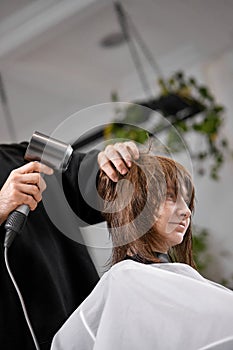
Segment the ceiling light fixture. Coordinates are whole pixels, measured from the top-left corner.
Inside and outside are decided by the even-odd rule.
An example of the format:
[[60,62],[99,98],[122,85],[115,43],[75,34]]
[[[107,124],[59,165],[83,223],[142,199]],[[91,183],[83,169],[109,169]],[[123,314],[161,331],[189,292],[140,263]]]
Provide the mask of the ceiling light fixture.
[[100,43],[101,47],[106,48],[114,48],[119,46],[127,42],[126,41],[124,34],[121,32],[114,32],[109,34],[102,39],[101,39]]

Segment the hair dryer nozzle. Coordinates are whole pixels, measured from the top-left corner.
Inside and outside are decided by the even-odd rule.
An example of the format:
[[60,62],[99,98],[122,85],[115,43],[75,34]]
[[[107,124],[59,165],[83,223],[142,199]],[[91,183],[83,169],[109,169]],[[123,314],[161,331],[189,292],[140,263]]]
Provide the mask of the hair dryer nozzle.
[[54,169],[62,172],[66,170],[68,166],[73,150],[70,144],[67,144],[58,140],[45,135],[36,131],[32,136],[25,154],[25,159],[29,161],[38,161]]

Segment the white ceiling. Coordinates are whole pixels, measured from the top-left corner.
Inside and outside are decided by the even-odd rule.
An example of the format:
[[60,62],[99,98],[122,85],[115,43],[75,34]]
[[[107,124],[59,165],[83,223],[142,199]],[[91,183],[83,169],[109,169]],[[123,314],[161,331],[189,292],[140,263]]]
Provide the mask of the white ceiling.
[[[120,30],[114,10],[112,1],[100,0],[75,0],[30,0],[0,0],[0,68],[8,98],[9,107],[17,139],[26,138],[31,129],[51,129],[65,117],[76,110],[98,103],[109,102],[111,91],[118,90],[121,99],[131,100],[144,95],[126,44],[110,49],[103,48],[100,44],[101,39],[109,34]],[[151,52],[165,74],[174,69],[189,69],[199,62],[207,62],[233,48],[233,0],[123,0],[123,4]],[[0,131],[0,139],[11,140],[12,136],[7,129],[5,110],[0,108],[0,115],[3,126]],[[155,87],[156,74],[143,59],[143,64],[152,87]]]

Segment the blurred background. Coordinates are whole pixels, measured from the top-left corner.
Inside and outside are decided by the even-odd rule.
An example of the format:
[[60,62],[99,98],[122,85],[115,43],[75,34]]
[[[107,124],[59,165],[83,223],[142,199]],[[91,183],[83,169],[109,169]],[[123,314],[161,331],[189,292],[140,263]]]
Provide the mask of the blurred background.
[[[197,201],[194,219],[197,232],[196,249],[201,271],[206,277],[233,287],[233,213],[233,194],[232,189],[233,167],[232,151],[233,147],[233,21],[233,0],[227,0],[125,0],[120,1],[92,0],[0,0],[0,143],[16,142],[29,140],[35,129],[49,135],[65,120],[71,115],[87,107],[116,100],[127,102],[141,102],[146,106],[160,110],[173,122],[182,120],[178,127],[181,132],[185,132],[186,141],[192,149],[195,132],[199,132],[200,141],[205,136],[210,149],[195,156],[203,162],[194,169],[194,179],[197,190]],[[84,236],[89,246],[90,252],[100,274],[105,270],[104,266],[109,255],[110,247],[106,230],[99,225],[84,230]],[[182,113],[164,111],[164,102],[163,97],[171,94],[184,98],[185,106],[190,107],[194,89],[194,99],[200,110],[181,109]],[[210,166],[210,157],[216,160],[216,168],[211,176],[205,166]],[[101,123],[107,120],[98,114],[94,123]],[[87,150],[89,146],[87,141],[85,145],[81,150]],[[85,117],[79,121],[85,126]],[[215,141],[222,147],[220,152]],[[191,128],[191,132],[187,133],[186,127]],[[77,137],[81,134],[77,128]]]

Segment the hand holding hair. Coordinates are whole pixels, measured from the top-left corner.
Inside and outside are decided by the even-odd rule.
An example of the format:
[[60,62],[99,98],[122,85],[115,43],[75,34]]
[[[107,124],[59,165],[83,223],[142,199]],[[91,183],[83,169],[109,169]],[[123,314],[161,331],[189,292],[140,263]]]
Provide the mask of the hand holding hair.
[[112,145],[108,145],[103,151],[99,153],[98,158],[98,162],[100,169],[104,171],[106,174],[112,181],[117,182],[118,180],[118,172],[123,175],[127,173],[132,164],[132,159],[139,159],[139,152],[138,148],[135,143],[131,141],[116,143]]

